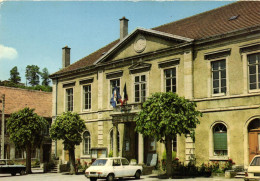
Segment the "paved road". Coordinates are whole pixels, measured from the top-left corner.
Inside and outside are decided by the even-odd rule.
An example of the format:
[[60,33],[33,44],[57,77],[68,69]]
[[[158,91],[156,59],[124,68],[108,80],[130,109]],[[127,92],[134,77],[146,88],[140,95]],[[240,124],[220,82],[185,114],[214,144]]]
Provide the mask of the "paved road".
[[[20,176],[19,174],[16,176],[12,176],[9,174],[0,174],[0,181],[90,181],[83,175],[70,175],[62,173],[35,173],[33,174]],[[223,181],[221,180],[228,181],[243,181],[243,179],[226,179],[222,177],[207,178],[197,177],[199,178],[179,179],[164,179],[162,180],[173,181]],[[140,181],[152,181],[161,180],[154,175],[149,175],[147,176],[141,176],[141,177]],[[134,180],[133,178],[124,178],[123,181]],[[98,180],[101,181],[106,181],[104,180]]]

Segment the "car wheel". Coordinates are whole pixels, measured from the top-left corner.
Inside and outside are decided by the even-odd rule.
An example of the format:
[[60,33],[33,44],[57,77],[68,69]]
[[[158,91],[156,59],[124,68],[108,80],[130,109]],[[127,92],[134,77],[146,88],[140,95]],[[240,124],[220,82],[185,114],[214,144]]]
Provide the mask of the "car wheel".
[[96,178],[90,177],[90,181],[96,181],[98,179]]
[[107,181],[114,181],[114,175],[113,174],[109,174],[107,177]]
[[25,170],[21,170],[20,173],[20,175],[25,175]]
[[140,179],[141,173],[138,169],[138,172],[137,170],[134,176],[136,179]]
[[16,174],[16,172],[11,173],[12,176],[15,176]]

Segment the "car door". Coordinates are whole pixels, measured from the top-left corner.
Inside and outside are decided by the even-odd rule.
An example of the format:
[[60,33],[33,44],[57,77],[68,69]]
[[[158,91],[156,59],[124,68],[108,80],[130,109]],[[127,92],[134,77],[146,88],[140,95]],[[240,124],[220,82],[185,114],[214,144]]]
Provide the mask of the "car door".
[[130,165],[128,160],[124,158],[122,158],[121,161],[123,169],[123,172],[124,176],[134,176],[135,175],[135,171],[137,171]]
[[111,164],[113,164],[113,168],[115,176],[116,177],[123,177],[124,176],[123,169],[121,162],[121,159],[113,159],[113,163]]

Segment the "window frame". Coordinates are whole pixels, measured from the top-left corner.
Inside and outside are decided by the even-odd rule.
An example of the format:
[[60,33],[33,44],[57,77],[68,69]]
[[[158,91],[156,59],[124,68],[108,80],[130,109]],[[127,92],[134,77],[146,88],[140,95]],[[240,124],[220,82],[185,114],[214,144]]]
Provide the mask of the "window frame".
[[[110,81],[119,80],[119,85],[120,83],[119,88],[119,92],[122,97],[122,93],[121,90],[122,92],[121,87],[121,77],[118,77],[114,78],[107,79],[108,81],[108,108],[112,109],[113,107],[110,103],[110,101],[112,97],[112,91],[111,87],[112,89],[111,83],[112,82]],[[120,105],[120,103],[116,103],[116,105]]]
[[[64,104],[65,102],[64,107],[65,112],[69,111],[73,112],[75,107],[74,106],[74,87],[66,87],[68,88],[64,88],[64,97],[65,95],[64,100]],[[70,110],[68,110],[68,99],[67,90],[70,90],[68,89],[72,89],[72,111]]]
[[140,81],[140,78],[143,76],[145,76],[145,99],[143,102],[146,100],[149,94],[148,87],[149,87],[148,84],[149,86],[148,81],[148,74],[146,73],[140,73],[138,74],[134,74],[132,78],[133,82],[132,80],[133,86],[132,85],[133,90],[133,92],[132,90],[133,94],[132,99],[134,103],[143,103],[142,102],[141,89],[140,87],[139,94],[139,101],[137,102],[136,100],[135,91],[136,93],[135,86],[136,85],[138,84],[135,81],[135,78],[138,77],[139,77],[139,81],[138,83],[139,86],[143,84],[141,83],[144,82],[144,81]]
[[[207,60],[209,76],[208,77],[208,97],[214,97],[229,96],[229,58],[227,55],[226,57],[222,57],[214,59],[208,60]],[[226,93],[220,93],[214,94],[213,85],[213,78],[212,63],[218,61],[220,61],[223,60],[225,61],[226,71]]]
[[[216,121],[210,126],[209,133],[209,160],[211,161],[228,160],[230,156],[230,141],[229,130],[229,126],[223,121]],[[214,152],[214,138],[213,131],[214,127],[218,124],[222,124],[226,127],[227,133],[226,131],[227,135],[227,155],[215,155]]]
[[[92,110],[92,106],[93,106],[92,102],[93,98],[92,100],[93,92],[92,94],[93,87],[91,83],[87,84],[82,84],[81,88],[82,92],[82,100],[81,98],[82,102],[82,109],[83,113],[85,111],[91,111]],[[85,106],[85,95],[86,95],[84,87],[87,87],[85,86],[90,86],[90,108],[86,109]]]
[[[252,51],[254,52],[250,52],[245,54],[246,60],[246,64],[247,74],[246,72],[247,78],[247,84],[248,92],[250,93],[259,92],[260,90],[260,77],[259,79],[258,74],[260,74],[259,70],[258,69],[257,67],[256,70],[256,87],[257,85],[256,89],[250,89],[250,73],[249,66],[250,68],[249,63],[249,57],[250,55],[259,54],[260,56],[260,51]],[[259,59],[257,64],[256,66],[258,65],[260,68],[260,59]]]
[[[88,130],[86,131],[82,134],[83,139],[82,150],[82,154],[85,156],[90,156],[91,154],[91,135],[89,131]],[[89,147],[88,154],[86,154],[86,149],[85,151],[86,146],[85,148],[86,141],[84,135],[86,133],[88,133],[89,134],[87,139],[88,139],[89,142],[88,147]]]
[[[162,69],[162,75],[163,81],[162,79],[163,85],[162,91],[164,92],[168,92],[166,90],[166,79],[167,81],[166,74],[166,70],[171,70],[175,69],[175,83],[176,91],[172,93],[176,93],[177,95],[178,89],[178,69],[177,67],[179,66],[171,66],[173,67],[169,67]],[[172,86],[171,84],[171,88],[172,90]],[[171,77],[170,79],[172,79]]]
[[[226,59],[217,59],[219,60],[211,61],[211,91],[213,96],[225,96],[227,93],[227,63]],[[222,69],[218,69],[214,72],[217,72],[219,77],[219,85],[218,89],[219,93],[214,93],[214,76],[213,63],[222,62],[220,61],[224,61],[225,65],[225,70],[224,68],[225,72],[226,76],[225,75],[226,84],[225,86],[226,90],[225,92],[221,92],[222,85],[221,81],[222,83],[222,72],[221,74]]]

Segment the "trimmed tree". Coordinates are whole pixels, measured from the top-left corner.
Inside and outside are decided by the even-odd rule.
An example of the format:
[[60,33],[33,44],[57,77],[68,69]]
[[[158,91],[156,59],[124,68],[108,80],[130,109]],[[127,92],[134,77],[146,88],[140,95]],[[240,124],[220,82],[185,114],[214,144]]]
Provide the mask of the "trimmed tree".
[[75,174],[75,145],[79,145],[82,141],[82,134],[86,127],[84,122],[77,113],[67,112],[66,112],[61,115],[57,117],[55,121],[52,125],[50,129],[50,137],[54,140],[63,140],[64,148],[64,150],[68,150],[69,151],[70,171],[71,174]]
[[32,149],[38,147],[38,149],[41,145],[43,138],[44,138],[43,131],[46,127],[48,123],[45,119],[39,116],[35,113],[34,114],[34,109],[31,109],[27,107],[15,113],[12,113],[8,119],[7,120],[7,131],[10,135],[10,139],[14,144],[17,149],[26,151],[26,173],[28,174],[32,173],[31,170],[31,157]]
[[136,122],[136,131],[146,136],[156,138],[156,140],[164,143],[166,148],[166,158],[167,156],[166,165],[166,172],[168,177],[172,177],[172,172],[171,168],[172,164],[172,141],[174,137],[178,134],[180,135],[184,134],[186,136],[191,135],[194,139],[194,130],[199,122],[198,117],[203,115],[198,111],[196,109],[196,104],[193,102],[191,102],[183,97],[179,97],[178,95],[171,92],[165,93],[155,93],[144,102],[141,110],[135,118]]

